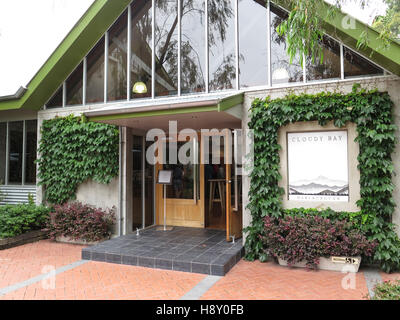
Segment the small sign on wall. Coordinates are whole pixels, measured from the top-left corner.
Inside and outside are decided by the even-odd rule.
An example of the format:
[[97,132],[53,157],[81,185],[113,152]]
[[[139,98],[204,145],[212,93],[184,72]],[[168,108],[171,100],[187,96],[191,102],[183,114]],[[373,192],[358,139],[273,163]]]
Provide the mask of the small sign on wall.
[[322,132],[313,132],[291,133],[287,133],[288,149],[288,176],[289,200],[295,201],[316,202],[349,202],[349,196],[348,157],[348,140],[347,131],[326,131]]

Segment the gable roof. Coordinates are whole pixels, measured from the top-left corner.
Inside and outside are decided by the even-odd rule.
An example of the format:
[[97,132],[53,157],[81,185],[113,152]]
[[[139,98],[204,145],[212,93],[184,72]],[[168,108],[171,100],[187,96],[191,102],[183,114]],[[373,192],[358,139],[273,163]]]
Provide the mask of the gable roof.
[[0,110],[25,109],[39,110],[87,54],[113,23],[128,6],[131,0],[96,0],[77,23],[40,69],[27,86],[26,91],[20,96],[11,96],[11,99],[7,101],[0,101]]
[[[57,48],[30,82],[25,90],[20,90],[18,95],[4,97],[0,101],[0,110],[24,109],[39,110],[59,87],[113,23],[122,13],[132,0],[96,0]],[[329,4],[325,4],[320,9],[321,15],[325,21],[325,27],[329,35],[341,41],[355,51],[371,57],[370,59],[390,72],[400,76],[400,44],[392,40],[390,47],[385,49],[383,40],[379,38],[379,33],[367,25],[355,19],[356,29],[348,29],[343,26],[342,21],[347,15],[343,13],[338,13],[333,20],[328,20],[327,15]],[[364,30],[368,30],[370,41],[367,47],[362,49],[357,49],[357,42]]]

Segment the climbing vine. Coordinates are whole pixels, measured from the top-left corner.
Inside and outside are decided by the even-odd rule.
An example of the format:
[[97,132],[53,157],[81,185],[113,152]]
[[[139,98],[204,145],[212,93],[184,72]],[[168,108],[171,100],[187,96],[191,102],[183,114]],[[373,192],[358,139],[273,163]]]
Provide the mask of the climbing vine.
[[75,198],[78,186],[89,179],[102,183],[107,184],[119,173],[119,130],[114,126],[97,123],[87,122],[84,117],[75,117],[72,115],[67,117],[59,117],[49,120],[44,121],[41,130],[41,139],[39,145],[40,158],[38,160],[38,171],[39,185],[44,186],[44,199],[52,204],[63,204]]
[[[317,121],[322,127],[332,120],[337,128],[343,127],[349,122],[356,123],[358,136],[355,141],[359,143],[360,151],[358,158],[360,174],[361,199],[356,203],[361,210],[357,215],[361,217],[363,232],[371,239],[376,239],[379,243],[374,258],[374,262],[379,263],[382,269],[389,272],[400,268],[400,241],[391,222],[395,206],[392,195],[394,188],[392,181],[394,170],[391,156],[395,148],[396,142],[392,110],[393,104],[388,93],[361,89],[359,85],[354,85],[352,93],[344,95],[339,93],[322,93],[315,95],[304,94],[300,95],[290,94],[284,98],[273,100],[269,98],[263,99],[256,99],[252,104],[249,127],[254,130],[254,169],[251,175],[250,198],[248,207],[252,216],[252,225],[245,230],[247,234],[246,247],[246,259],[253,260],[259,258],[263,255],[263,246],[259,236],[263,233],[264,226],[263,221],[264,216],[281,217],[286,214],[282,207],[282,197],[285,192],[278,184],[280,178],[280,160],[279,151],[281,147],[278,142],[278,132],[279,128],[291,123],[305,121]],[[343,213],[337,216],[343,219]]]

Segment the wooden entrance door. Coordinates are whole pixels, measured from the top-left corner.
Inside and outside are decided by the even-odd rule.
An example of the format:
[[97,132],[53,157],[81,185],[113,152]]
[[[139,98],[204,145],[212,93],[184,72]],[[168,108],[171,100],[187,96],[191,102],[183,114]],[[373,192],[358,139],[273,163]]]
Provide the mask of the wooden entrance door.
[[[204,175],[203,166],[199,165],[199,160],[195,161],[195,158],[199,159],[199,144],[198,137],[196,136],[189,139],[167,139],[159,143],[158,151],[161,153],[160,159],[166,159],[165,164],[157,164],[157,175],[160,170],[173,170],[173,185],[167,186],[166,209],[166,224],[172,226],[197,227],[204,228]],[[157,185],[156,190],[157,224],[162,225],[164,222],[164,194],[162,185]],[[193,152],[190,156],[189,163],[179,163],[179,156],[172,160],[169,157],[171,147],[173,152],[177,152],[186,146],[188,142],[194,147],[188,153]],[[163,153],[166,153],[164,158]]]

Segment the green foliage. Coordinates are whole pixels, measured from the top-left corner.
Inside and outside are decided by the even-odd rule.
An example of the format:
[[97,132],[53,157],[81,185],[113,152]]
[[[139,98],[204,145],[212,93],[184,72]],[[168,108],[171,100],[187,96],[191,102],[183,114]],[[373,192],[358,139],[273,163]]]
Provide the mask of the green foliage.
[[[373,0],[336,0],[328,7],[325,0],[276,0],[271,1],[290,10],[288,19],[282,22],[277,31],[281,36],[285,36],[287,44],[287,51],[292,61],[297,56],[302,56],[311,57],[313,61],[323,62],[323,49],[320,43],[324,34],[329,34],[325,24],[324,19],[328,20],[333,20],[343,6],[349,3],[353,3],[357,5],[362,9],[366,6],[375,4]],[[383,0],[388,4],[389,9],[385,17],[379,17],[374,25],[380,33],[379,37],[383,40],[383,47],[389,47],[391,43],[391,39],[395,39],[399,37],[398,33],[400,21],[399,6],[399,0]],[[357,45],[359,49],[369,44],[371,36],[367,26],[359,38]],[[327,8],[326,16],[321,14],[321,8]]]
[[42,206],[36,206],[32,204],[22,204],[20,205],[6,205],[0,207],[0,238],[5,238],[14,237],[20,235],[29,231],[39,230],[45,227],[50,212],[49,208]]
[[361,211],[357,212],[338,212],[331,209],[330,208],[321,210],[312,208],[313,209],[297,208],[295,209],[283,210],[283,216],[299,217],[318,216],[322,218],[327,219],[334,221],[345,221],[351,224],[352,228],[365,234],[366,232],[365,228],[368,224],[368,215],[362,213]]
[[388,281],[379,284],[375,287],[374,294],[375,294],[372,300],[400,300],[400,280],[397,280],[392,282]]
[[45,192],[45,200],[53,204],[63,204],[72,199],[75,199],[78,186],[89,179],[92,179],[100,183],[108,184],[119,173],[119,132],[117,128],[111,125],[88,122],[82,117],[74,117],[73,115],[63,118],[57,118],[45,121],[43,123],[41,131],[41,139],[39,147],[40,157],[38,160],[39,168],[38,177],[40,181],[38,184],[44,186]]
[[380,16],[376,18],[372,26],[387,37],[395,39],[400,40],[400,0],[384,0],[388,6],[388,8],[385,16]]
[[[343,127],[349,122],[356,123],[358,136],[356,140],[360,148],[360,153],[358,159],[361,176],[360,181],[361,200],[356,203],[362,210],[349,216],[364,232],[370,240],[377,240],[379,244],[374,259],[387,272],[398,269],[400,265],[400,240],[396,234],[391,220],[395,205],[392,195],[394,188],[392,181],[394,170],[391,156],[396,144],[395,129],[392,112],[393,104],[388,93],[360,90],[359,85],[355,85],[352,93],[345,95],[338,93],[320,93],[316,95],[305,94],[298,96],[291,94],[284,98],[272,100],[268,97],[264,100],[258,99],[254,100],[251,110],[249,128],[254,130],[254,169],[251,175],[250,198],[248,207],[252,216],[252,225],[244,231],[249,235],[246,242],[247,259],[252,260],[259,258],[263,251],[263,247],[259,236],[263,234],[263,218],[267,216],[278,218],[284,215],[281,203],[282,196],[285,192],[278,184],[281,177],[279,172],[281,160],[279,156],[278,129],[291,123],[305,121],[317,121],[322,127],[332,120],[337,128]],[[343,216],[347,213],[338,213],[338,216]],[[333,212],[325,214],[332,216]]]

